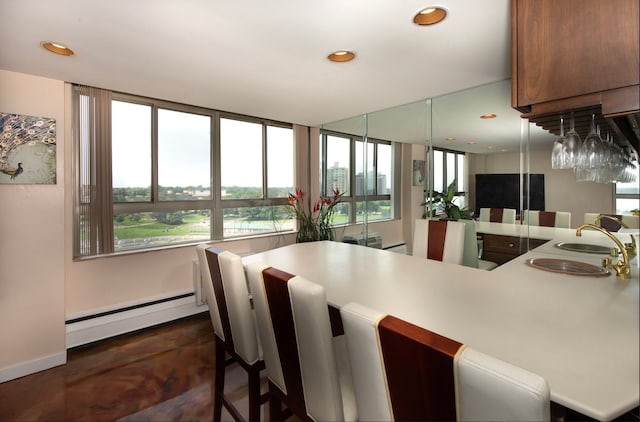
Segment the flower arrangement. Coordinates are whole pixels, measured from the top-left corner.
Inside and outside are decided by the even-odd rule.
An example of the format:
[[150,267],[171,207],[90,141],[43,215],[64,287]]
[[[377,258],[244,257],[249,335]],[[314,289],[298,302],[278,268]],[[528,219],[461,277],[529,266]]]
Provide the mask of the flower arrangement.
[[295,194],[289,193],[288,204],[291,208],[291,214],[298,220],[299,228],[296,239],[297,243],[307,242],[321,240],[334,240],[334,232],[331,226],[331,222],[335,211],[335,206],[340,203],[344,193],[340,193],[338,189],[333,189],[333,197],[322,196],[314,203],[312,208],[310,201],[305,207],[304,197],[304,193],[301,189],[296,189]]

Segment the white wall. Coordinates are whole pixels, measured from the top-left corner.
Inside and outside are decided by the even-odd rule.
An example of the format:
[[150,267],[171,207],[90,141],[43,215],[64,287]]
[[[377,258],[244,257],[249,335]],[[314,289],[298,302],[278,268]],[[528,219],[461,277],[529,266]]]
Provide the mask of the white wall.
[[0,112],[55,118],[57,134],[57,185],[40,185],[0,184],[0,326],[0,382],[12,378],[66,362],[65,342],[64,249],[66,228],[64,214],[65,210],[64,191],[65,178],[63,160],[67,144],[65,140],[64,82],[0,70]]
[[535,173],[545,175],[545,208],[549,211],[567,211],[572,213],[571,226],[575,227],[582,224],[585,212],[606,213],[613,213],[613,185],[593,182],[576,182],[572,170],[552,170],[550,161],[551,149],[530,151],[528,162],[517,153],[491,154],[469,154],[469,175],[471,183],[470,189],[471,199],[475,192],[474,179],[476,173],[519,173],[522,167],[523,172]]

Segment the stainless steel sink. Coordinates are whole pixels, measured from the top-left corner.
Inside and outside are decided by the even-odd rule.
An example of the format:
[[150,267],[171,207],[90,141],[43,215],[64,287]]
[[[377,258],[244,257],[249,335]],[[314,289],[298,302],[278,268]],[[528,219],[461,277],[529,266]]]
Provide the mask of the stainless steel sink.
[[601,267],[586,263],[564,259],[542,258],[530,258],[525,261],[526,264],[532,267],[543,270],[553,272],[580,276],[603,277],[607,276],[611,273],[608,270]]
[[589,244],[579,243],[575,243],[561,242],[554,245],[557,246],[555,247],[562,249],[575,252],[580,252],[598,254],[603,254],[608,255],[610,252],[610,248],[605,246]]

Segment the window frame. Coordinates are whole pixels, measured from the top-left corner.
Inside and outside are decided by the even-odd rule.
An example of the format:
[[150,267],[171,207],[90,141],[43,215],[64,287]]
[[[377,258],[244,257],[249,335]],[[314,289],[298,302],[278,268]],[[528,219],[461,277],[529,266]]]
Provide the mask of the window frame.
[[[331,189],[328,185],[327,173],[329,164],[327,158],[327,137],[330,136],[343,138],[349,142],[349,195],[342,196],[342,202],[349,204],[349,214],[347,224],[360,224],[364,222],[357,219],[357,206],[360,202],[389,200],[391,205],[391,218],[375,219],[376,222],[400,219],[400,203],[401,143],[375,138],[364,138],[358,135],[353,135],[329,130],[320,129],[320,195],[332,196]],[[374,181],[375,194],[368,194],[367,167],[363,168],[363,194],[357,194],[357,171],[356,162],[358,158],[356,152],[356,142],[366,142],[367,149],[363,148],[365,155],[371,145],[375,146],[373,156],[375,176]],[[379,144],[391,146],[391,158],[390,191],[387,195],[378,193],[378,148]]]
[[[622,213],[618,207],[618,200],[621,199],[640,201],[640,193],[618,193],[618,186],[624,183],[618,182],[613,182],[613,201],[612,208],[616,214]],[[633,165],[635,166],[636,174],[636,181],[630,183],[640,183],[638,177],[640,166],[637,161],[632,161]],[[637,207],[640,208],[640,205]]]
[[[112,215],[125,214],[203,210],[210,210],[210,229],[208,239],[201,239],[151,247],[139,247],[116,251],[116,240],[114,235],[110,250],[97,250],[91,247],[87,249],[83,242],[94,242],[94,239],[81,240],[81,212],[75,211],[73,228],[75,240],[73,254],[75,260],[107,255],[142,252],[199,243],[206,241],[219,241],[241,237],[260,236],[268,233],[224,237],[224,225],[223,216],[225,208],[266,207],[287,205],[287,198],[270,198],[267,177],[268,170],[267,139],[268,126],[272,126],[291,129],[293,148],[292,156],[294,172],[292,176],[295,185],[295,170],[296,166],[295,145],[296,141],[293,124],[221,111],[125,93],[112,91],[110,102],[116,101],[151,106],[151,185],[149,201],[129,202],[115,202],[111,193]],[[202,115],[210,118],[210,177],[211,199],[189,200],[160,200],[158,178],[158,109]],[[221,199],[221,172],[220,122],[221,118],[250,122],[262,125],[262,197],[249,199]],[[81,123],[78,116],[80,105],[79,99],[83,94],[78,85],[74,85],[74,151],[76,167],[82,167],[80,132],[76,127]],[[79,175],[76,170],[75,178],[74,204],[79,211],[82,199]],[[111,221],[102,221],[114,234],[114,217]],[[280,230],[274,225],[273,233],[290,232],[290,229]],[[113,189],[113,178],[109,182],[109,189]]]
[[[425,198],[430,197],[435,190],[434,183],[435,176],[433,171],[436,167],[435,162],[435,151],[442,152],[442,175],[443,187],[441,192],[446,192],[450,182],[447,180],[448,170],[448,154],[454,154],[453,164],[454,163],[453,173],[457,182],[456,191],[454,197],[454,201],[458,198],[463,197],[463,204],[455,203],[462,209],[468,208],[469,202],[469,183],[468,160],[467,153],[463,151],[450,150],[446,148],[430,146],[428,154],[429,160],[429,171],[428,184],[425,193]],[[457,180],[460,173],[460,161],[462,162],[463,181]],[[463,190],[458,190],[462,183]],[[460,160],[460,156],[462,156],[462,160]]]

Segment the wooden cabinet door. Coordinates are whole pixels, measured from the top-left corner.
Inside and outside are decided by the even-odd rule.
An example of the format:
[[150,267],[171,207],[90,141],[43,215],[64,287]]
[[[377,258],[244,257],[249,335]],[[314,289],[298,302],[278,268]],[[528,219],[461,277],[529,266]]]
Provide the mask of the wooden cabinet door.
[[640,84],[639,65],[640,59],[639,36],[639,0],[512,0],[512,106],[526,113],[530,105],[633,86]]

